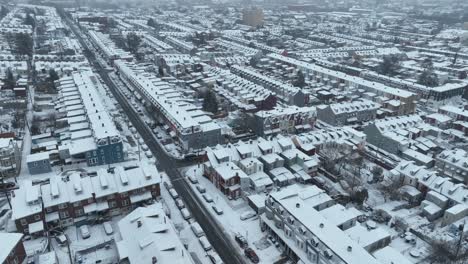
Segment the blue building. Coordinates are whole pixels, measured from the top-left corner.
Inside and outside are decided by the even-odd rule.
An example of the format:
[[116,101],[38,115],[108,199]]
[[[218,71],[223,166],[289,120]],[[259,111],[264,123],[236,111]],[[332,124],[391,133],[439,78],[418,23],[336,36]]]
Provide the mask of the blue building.
[[52,171],[50,161],[49,153],[47,152],[41,152],[39,153],[31,154],[27,156],[26,161],[28,168],[30,174],[38,174],[50,172]]
[[59,95],[56,105],[56,110],[58,114],[57,122],[62,122],[61,126],[65,128],[58,132],[59,136],[60,144],[58,148],[59,158],[66,164],[86,162],[87,166],[95,166],[116,163],[124,161],[125,155],[121,136],[115,125],[114,121],[103,104],[100,91],[104,90],[100,82],[93,72],[86,70],[74,72],[71,76],[62,78],[56,82]]

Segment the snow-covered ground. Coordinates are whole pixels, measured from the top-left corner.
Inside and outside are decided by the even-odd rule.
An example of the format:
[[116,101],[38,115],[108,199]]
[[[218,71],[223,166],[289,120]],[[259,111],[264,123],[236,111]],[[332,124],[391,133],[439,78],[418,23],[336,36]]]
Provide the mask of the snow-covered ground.
[[[259,257],[261,263],[269,264],[274,262],[280,258],[281,252],[266,239],[267,233],[261,231],[258,216],[244,221],[240,219],[240,214],[246,211],[252,211],[246,201],[240,199],[238,200],[228,200],[209,180],[202,176],[203,169],[195,165],[181,169],[183,176],[195,175],[200,185],[206,188],[206,192],[214,199],[212,203],[207,202],[203,199],[202,195],[196,188],[197,184],[193,184],[186,178],[192,188],[210,212],[226,230],[233,240],[236,234],[241,234],[246,238],[251,248],[253,248]],[[221,215],[217,215],[212,208],[214,204],[225,212]]]

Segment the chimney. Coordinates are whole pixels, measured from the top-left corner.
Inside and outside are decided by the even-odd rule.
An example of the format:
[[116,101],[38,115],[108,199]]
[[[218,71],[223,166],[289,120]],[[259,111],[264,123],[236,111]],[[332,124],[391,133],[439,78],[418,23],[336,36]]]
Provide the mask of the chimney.
[[350,246],[348,246],[347,249],[348,252],[351,252],[352,251],[352,247]]
[[137,222],[137,226],[139,229],[142,225],[142,223],[139,219]]
[[156,256],[153,256],[152,259],[152,264],[156,264],[158,261]]
[[296,208],[300,208],[300,204],[298,203],[296,203]]

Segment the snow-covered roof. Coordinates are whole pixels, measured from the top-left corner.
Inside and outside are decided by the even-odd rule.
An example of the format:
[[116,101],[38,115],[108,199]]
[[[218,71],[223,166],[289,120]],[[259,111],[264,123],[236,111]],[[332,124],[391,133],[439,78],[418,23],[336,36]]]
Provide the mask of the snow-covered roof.
[[374,252],[373,254],[375,258],[383,264],[393,264],[397,263],[402,264],[412,264],[414,263],[410,261],[398,251],[395,249],[389,246],[388,246]]
[[20,243],[23,236],[23,234],[19,233],[6,233],[2,232],[1,234],[0,232],[0,240],[2,244],[2,248],[0,251],[0,262],[3,263],[7,263],[6,260],[9,256],[9,255],[15,248],[18,243]]
[[117,247],[120,260],[128,259],[129,263],[152,263],[155,257],[158,263],[190,264],[194,263],[186,249],[184,247],[171,221],[165,214],[161,204],[156,203],[148,207],[139,207],[118,222],[119,229],[123,240],[117,241]]
[[371,263],[380,263],[361,246],[335,225],[322,216],[320,212],[313,207],[309,205],[307,200],[311,197],[307,189],[297,193],[297,187],[292,187],[291,190],[286,190],[290,187],[286,187],[286,188],[271,195],[277,203],[278,203],[307,230],[310,232],[331,251],[331,254],[342,260],[346,263],[364,264]]
[[42,206],[40,202],[40,189],[39,185],[32,185],[32,180],[24,180],[20,181],[19,188],[15,190],[11,200],[12,206],[12,219],[16,220],[42,212]]

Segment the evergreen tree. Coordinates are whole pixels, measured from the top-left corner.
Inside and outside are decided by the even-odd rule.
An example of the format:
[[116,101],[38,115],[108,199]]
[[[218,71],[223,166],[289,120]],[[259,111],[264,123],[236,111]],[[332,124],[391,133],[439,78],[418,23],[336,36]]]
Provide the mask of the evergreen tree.
[[16,83],[16,81],[13,74],[10,69],[8,69],[6,75],[5,84],[4,82],[4,87],[7,89],[13,89],[15,87]]
[[159,76],[163,77],[164,75],[164,68],[160,65],[158,68],[158,70]]
[[389,55],[391,56],[385,56],[384,55],[383,60],[379,65],[377,71],[381,74],[391,76],[395,76],[397,73],[397,71],[400,67],[400,62],[398,57],[393,55]]
[[19,33],[15,35],[16,54],[17,53],[21,55],[32,55],[33,42],[32,38],[29,34],[25,33]]
[[205,95],[203,103],[203,107],[202,105],[204,111],[215,113],[218,111],[218,104],[217,99],[215,94],[210,90]]
[[303,73],[300,69],[297,73],[296,79],[293,84],[294,86],[302,88],[303,87],[306,85],[305,80],[305,78]]
[[138,50],[139,46],[141,42],[141,38],[139,36],[132,32],[127,35],[127,45],[129,50],[134,54],[136,54]]
[[25,19],[24,24],[32,26],[34,29],[35,25],[35,19],[31,16],[32,15],[28,13]]
[[429,87],[433,87],[438,86],[439,83],[437,75],[436,75],[432,69],[425,69],[420,75],[417,82],[422,85],[428,86]]
[[156,24],[153,18],[149,18],[147,22],[147,25],[151,27],[155,27],[156,25]]

